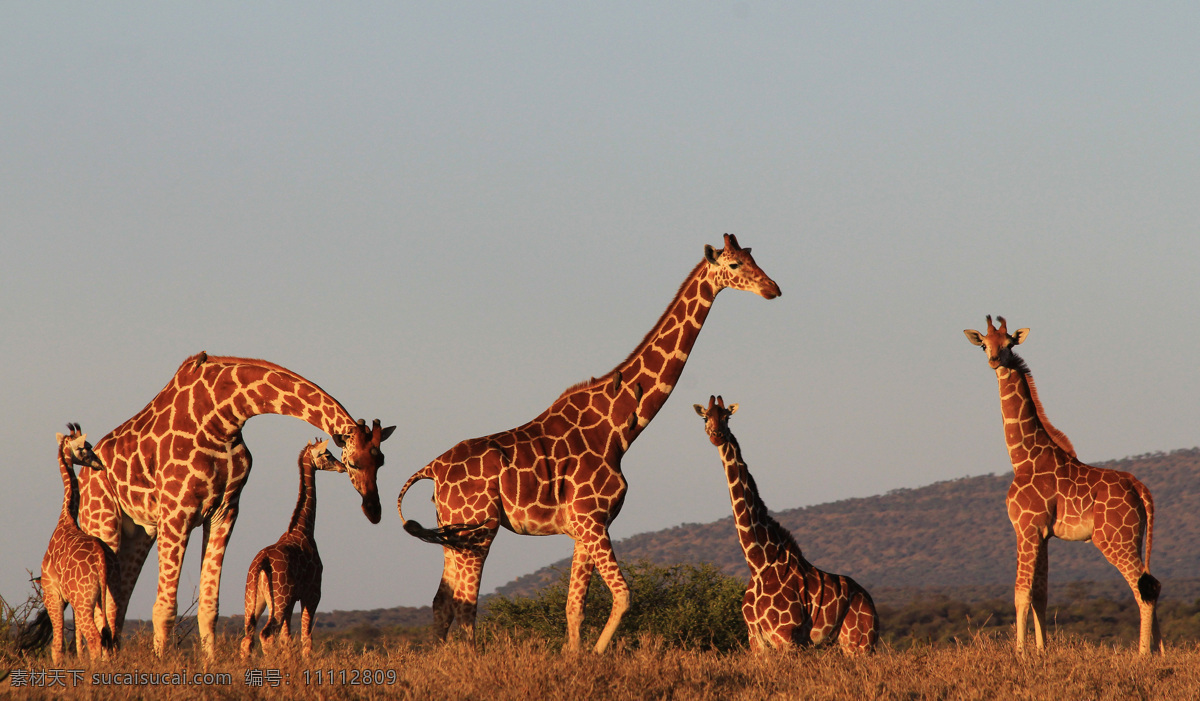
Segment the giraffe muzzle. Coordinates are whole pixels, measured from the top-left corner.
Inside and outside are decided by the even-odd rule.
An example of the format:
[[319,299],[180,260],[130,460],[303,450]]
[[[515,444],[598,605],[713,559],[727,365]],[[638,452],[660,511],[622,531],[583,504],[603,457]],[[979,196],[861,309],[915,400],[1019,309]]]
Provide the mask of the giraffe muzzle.
[[378,524],[381,519],[381,504],[377,491],[373,491],[363,495],[362,503],[362,510],[364,514],[372,524]]

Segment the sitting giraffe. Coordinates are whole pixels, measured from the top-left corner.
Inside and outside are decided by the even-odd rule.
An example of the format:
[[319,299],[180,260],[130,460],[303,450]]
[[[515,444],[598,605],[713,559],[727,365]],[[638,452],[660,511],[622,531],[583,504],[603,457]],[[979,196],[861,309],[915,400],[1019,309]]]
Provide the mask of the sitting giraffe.
[[[1011,348],[1027,339],[1029,328],[1022,328],[1009,336],[1004,317],[996,317],[1001,326],[994,328],[989,314],[986,335],[972,329],[963,330],[969,341],[983,349],[997,377],[1007,445],[1015,476],[1007,494],[1007,511],[1017,536],[1018,565],[1014,593],[1016,612],[1016,647],[1023,654],[1028,613],[1032,603],[1037,650],[1044,650],[1048,580],[1048,537],[1076,541],[1091,540],[1111,564],[1115,565],[1132,589],[1141,613],[1139,653],[1148,654],[1155,648],[1163,652],[1155,608],[1161,585],[1148,571],[1155,509],[1149,490],[1129,473],[1082,464],[1068,438],[1048,422],[1027,365]],[[1142,556],[1142,532],[1146,534],[1144,562]]]
[[60,662],[65,644],[63,634],[65,606],[72,606],[75,621],[77,655],[82,649],[82,643],[85,638],[89,656],[108,658],[108,651],[114,644],[118,601],[110,587],[120,581],[115,557],[103,542],[81,531],[76,522],[79,496],[77,479],[73,470],[74,465],[86,466],[90,469],[104,469],[78,424],[68,424],[69,434],[57,434],[58,448],[58,464],[64,487],[63,503],[59,518],[41,565],[41,583],[46,610],[53,629],[52,656],[55,663]]
[[287,530],[276,543],[261,550],[254,559],[248,571],[245,600],[245,633],[241,645],[242,658],[249,656],[259,615],[266,609],[268,617],[260,636],[264,650],[271,649],[275,634],[279,630],[284,646],[290,642],[290,622],[296,601],[301,603],[301,646],[303,658],[309,658],[312,647],[312,630],[316,609],[320,599],[323,568],[315,540],[316,496],[315,470],[346,472],[346,467],[327,450],[327,441],[313,442],[305,446],[298,458],[300,482],[298,500]]
[[771,516],[742,457],[738,443],[728,426],[728,418],[739,408],[736,403],[726,408],[721,397],[710,397],[708,408],[694,404],[695,411],[705,420],[705,430],[711,442],[719,448],[726,472],[737,533],[752,575],[741,609],[748,627],[750,648],[757,653],[768,647],[807,646],[836,641],[844,652],[872,652],[878,639],[878,616],[870,594],[850,577],[824,572],[808,562],[791,534]]

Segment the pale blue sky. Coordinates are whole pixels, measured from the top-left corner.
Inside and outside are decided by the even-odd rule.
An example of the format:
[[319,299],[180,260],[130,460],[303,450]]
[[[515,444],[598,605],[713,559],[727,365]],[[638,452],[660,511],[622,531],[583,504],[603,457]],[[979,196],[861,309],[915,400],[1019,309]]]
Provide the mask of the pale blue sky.
[[[148,403],[186,356],[196,352],[268,358],[317,381],[358,416],[398,424],[380,480],[385,519],[370,526],[344,476],[320,475],[318,537],[326,567],[323,610],[428,604],[438,584],[442,551],[405,535],[391,505],[409,474],[462,439],[509,428],[534,417],[568,385],[609,370],[641,340],[707,245],[732,231],[785,292],[777,301],[729,291],[720,295],[674,396],[624,460],[630,492],[614,537],[729,515],[721,464],[690,407],[717,392],[742,406],[732,426],[770,506],[783,509],[1007,469],[994,376],[960,331],[996,313],[1032,330],[1024,350],[1049,414],[1088,461],[1200,445],[1197,303],[1200,262],[1200,12],[1194,5],[778,3],[563,5],[558,3],[314,4],[5,4],[0,7],[0,423],[6,491],[0,498],[0,594],[21,600],[48,540],[61,499],[52,434],[74,420],[97,439]],[[296,454],[316,430],[294,419],[254,418],[244,434],[255,459],[223,575],[222,614],[239,613],[248,561],[283,531],[296,498]],[[567,537],[533,538],[501,533],[484,572],[484,591],[571,553]],[[149,561],[129,615],[148,619],[157,575]],[[406,512],[431,522],[428,481],[412,491]],[[198,547],[190,549],[182,599],[198,582]]]

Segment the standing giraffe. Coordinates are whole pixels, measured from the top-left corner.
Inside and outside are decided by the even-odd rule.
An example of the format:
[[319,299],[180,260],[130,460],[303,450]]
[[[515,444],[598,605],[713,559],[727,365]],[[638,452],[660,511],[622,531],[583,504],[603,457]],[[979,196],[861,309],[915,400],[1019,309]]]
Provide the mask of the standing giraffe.
[[361,419],[357,423],[339,402],[315,384],[285,368],[262,360],[209,356],[202,352],[185,360],[169,383],[146,407],[100,440],[95,449],[107,468],[83,482],[80,526],[103,540],[117,553],[122,580],[118,622],[123,622],[132,590],[151,545],[158,539],[159,578],[153,616],[155,653],[161,655],[177,614],[177,590],[184,553],[193,528],[203,525],[203,554],[197,619],[203,651],[211,659],[223,556],[238,513],[240,493],[251,468],[251,456],[240,433],[247,419],[269,413],[297,417],[328,433],[340,448],[354,488],[362,495],[362,511],[373,524],[381,519],[375,471],[385,462],[379,446],[395,428],[381,429],[377,419],[370,430]]
[[427,530],[414,521],[405,522],[404,528],[419,539],[444,545],[444,573],[433,603],[436,630],[443,639],[456,617],[472,641],[481,571],[492,541],[501,526],[523,535],[567,534],[575,540],[566,611],[568,635],[564,650],[578,651],[584,600],[594,568],[612,593],[613,602],[609,617],[596,643],[595,652],[604,651],[629,604],[629,590],[617,564],[607,529],[622,507],[627,485],[621,471],[621,458],[661,408],[675,386],[717,293],[726,287],[752,291],[769,300],[780,295],[779,287],[755,263],[749,248],[740,248],[735,237],[726,233],[724,250],[705,245],[704,259],[689,274],[657,323],[631,355],[608,374],[569,388],[540,415],[515,429],[461,442],[414,474],[402,488],[396,505],[403,521],[401,502],[407,489],[418,480],[433,479],[439,528]]
[[86,639],[89,656],[107,658],[116,633],[117,600],[109,586],[120,580],[114,555],[103,542],[81,531],[75,520],[79,502],[78,483],[72,467],[78,465],[100,470],[104,468],[78,424],[68,424],[69,434],[56,434],[58,445],[58,464],[64,488],[63,503],[59,518],[41,565],[41,583],[46,608],[53,631],[52,658],[55,663],[60,662],[65,642],[63,636],[65,606],[69,604],[74,612],[77,654],[83,650],[82,641]]
[[296,601],[301,602],[301,655],[306,659],[310,656],[312,647],[312,625],[320,599],[323,567],[315,540],[316,496],[315,470],[345,472],[347,468],[327,450],[327,441],[314,442],[305,446],[298,458],[300,482],[298,500],[287,530],[276,543],[261,550],[252,561],[247,576],[245,604],[245,633],[241,645],[242,658],[250,654],[258,618],[265,608],[268,617],[260,636],[264,650],[271,648],[275,632],[279,631],[284,646],[290,643],[290,622]]
[[718,447],[727,477],[736,529],[752,577],[743,600],[742,612],[748,628],[750,648],[758,653],[768,647],[807,646],[836,641],[844,652],[872,651],[878,639],[878,617],[870,594],[850,577],[824,572],[809,563],[791,534],[771,516],[742,457],[739,444],[727,425],[729,417],[737,411],[737,403],[726,408],[722,398],[710,396],[708,407],[697,404],[693,408],[705,421],[705,430],[711,442]]
[[[963,330],[969,341],[983,349],[997,377],[1007,445],[1015,476],[1006,496],[1008,514],[1016,533],[1018,562],[1014,594],[1016,610],[1016,644],[1019,652],[1024,652],[1026,618],[1032,602],[1037,650],[1044,650],[1048,580],[1048,537],[1055,536],[1067,541],[1092,541],[1108,561],[1118,569],[1132,589],[1141,613],[1139,652],[1145,654],[1162,647],[1156,613],[1160,584],[1148,571],[1152,540],[1154,507],[1150,491],[1130,473],[1090,466],[1079,461],[1068,437],[1049,423],[1027,365],[1011,348],[1027,339],[1029,328],[1023,328],[1009,336],[1004,317],[996,317],[1001,326],[993,328],[991,315],[987,316],[987,335],[972,329]],[[1144,562],[1142,556],[1142,532],[1146,534]]]

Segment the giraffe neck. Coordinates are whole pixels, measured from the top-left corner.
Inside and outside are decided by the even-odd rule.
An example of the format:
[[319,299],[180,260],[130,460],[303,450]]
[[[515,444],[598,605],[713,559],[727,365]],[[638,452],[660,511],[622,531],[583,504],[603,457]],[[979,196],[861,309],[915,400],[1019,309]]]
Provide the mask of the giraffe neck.
[[604,392],[612,399],[601,412],[606,416],[610,432],[619,432],[622,449],[627,449],[662,408],[675,387],[719,289],[707,279],[707,261],[701,261],[689,274],[655,325],[628,357],[608,374],[568,389],[560,398],[559,403],[569,401],[572,395]]
[[107,461],[116,438],[130,433],[162,435],[169,432],[191,435],[203,434],[219,443],[227,444],[236,441],[246,421],[259,414],[278,414],[298,418],[329,434],[352,432],[354,421],[340,403],[315,384],[291,371],[266,361],[239,358],[198,355],[186,360],[169,383],[143,410],[102,439],[97,446],[97,453]]
[[[621,373],[622,382],[628,384],[630,392],[636,394],[640,385],[641,398],[636,407],[637,423],[627,435],[627,441],[632,442],[661,409],[677,384],[718,291],[706,278],[708,263],[701,260],[681,285],[676,295],[655,325],[631,355],[610,374]],[[626,417],[613,416],[618,421]]]
[[301,456],[299,460],[300,484],[298,500],[288,527],[288,532],[298,532],[309,537],[313,536],[315,525],[316,503],[315,470],[310,452],[306,450]]
[[73,462],[69,456],[69,449],[65,441],[60,447],[58,458],[60,473],[63,482],[64,494],[62,509],[60,516],[60,522],[68,523],[73,526],[77,525],[75,520],[79,505],[79,493],[77,477],[73,469]]
[[1074,458],[1076,453],[1068,438],[1048,421],[1037,395],[1036,385],[1026,368],[1011,368],[1002,366],[996,369],[1005,429],[1005,439],[1014,469],[1019,471],[1021,466],[1029,462],[1034,447],[1041,447],[1062,450]]
[[747,563],[753,572],[757,572],[778,559],[781,549],[793,550],[800,562],[804,562],[799,547],[774,519],[760,496],[755,482],[742,458],[741,451],[736,439],[731,433],[727,433],[727,441],[719,447],[728,483],[734,520],[739,540]]

